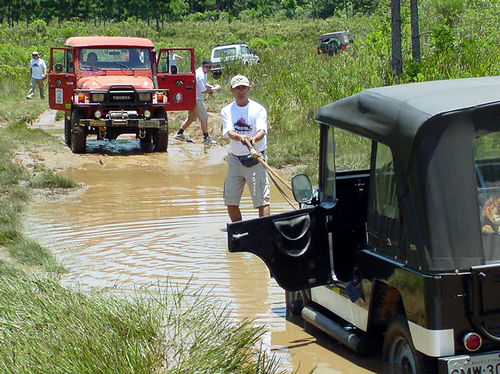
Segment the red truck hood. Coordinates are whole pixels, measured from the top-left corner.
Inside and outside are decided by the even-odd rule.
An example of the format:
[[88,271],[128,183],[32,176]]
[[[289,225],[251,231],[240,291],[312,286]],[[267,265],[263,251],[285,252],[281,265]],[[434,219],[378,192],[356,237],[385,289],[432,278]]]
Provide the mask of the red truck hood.
[[152,89],[154,88],[152,80],[150,78],[142,76],[104,76],[95,75],[84,77],[78,80],[77,84],[77,88],[82,89],[109,89],[110,86],[117,85],[130,85],[138,89]]

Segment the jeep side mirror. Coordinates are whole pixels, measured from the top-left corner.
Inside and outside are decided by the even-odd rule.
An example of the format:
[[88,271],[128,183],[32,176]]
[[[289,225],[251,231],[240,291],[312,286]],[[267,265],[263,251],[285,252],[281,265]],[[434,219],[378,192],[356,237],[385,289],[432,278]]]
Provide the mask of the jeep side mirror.
[[57,73],[62,73],[63,69],[63,67],[61,63],[56,63],[54,66],[54,71]]
[[295,200],[300,203],[305,203],[311,201],[313,196],[312,185],[307,175],[303,174],[300,174],[293,176],[291,181],[292,185],[292,190]]

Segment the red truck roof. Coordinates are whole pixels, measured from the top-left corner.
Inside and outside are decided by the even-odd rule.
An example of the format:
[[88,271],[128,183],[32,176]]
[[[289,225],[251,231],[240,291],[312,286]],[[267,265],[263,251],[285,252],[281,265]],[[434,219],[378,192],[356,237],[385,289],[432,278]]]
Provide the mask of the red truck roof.
[[69,47],[80,47],[103,46],[120,46],[139,47],[143,47],[150,48],[154,47],[153,43],[149,39],[134,37],[120,37],[98,36],[89,36],[87,37],[71,37],[66,40],[65,45]]

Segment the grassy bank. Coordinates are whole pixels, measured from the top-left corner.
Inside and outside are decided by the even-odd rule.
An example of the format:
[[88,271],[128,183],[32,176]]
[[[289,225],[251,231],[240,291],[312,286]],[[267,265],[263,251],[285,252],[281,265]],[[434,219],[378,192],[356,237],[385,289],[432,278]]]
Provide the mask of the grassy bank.
[[39,130],[29,130],[27,124],[34,120],[47,105],[41,101],[33,101],[21,106],[18,100],[6,95],[2,95],[2,107],[0,111],[0,118],[3,122],[0,129],[0,246],[4,247],[10,255],[19,265],[39,267],[46,271],[53,272],[64,271],[56,262],[52,254],[47,250],[25,236],[23,232],[22,217],[27,203],[31,198],[32,187],[45,188],[52,186],[73,188],[78,186],[75,183],[56,176],[50,171],[42,168],[29,170],[25,168],[16,161],[16,154],[28,153],[39,147],[54,147],[56,144],[52,137]]
[[166,285],[161,286],[163,293],[145,291],[129,299],[113,296],[105,292],[81,293],[61,286],[60,282],[53,277],[41,277],[27,274],[0,263],[0,312],[2,317],[0,327],[0,373],[54,374],[75,373],[151,374],[156,373],[240,373],[257,374],[276,373],[276,363],[265,356],[255,348],[263,332],[261,328],[252,327],[245,321],[235,325],[229,323],[227,314],[219,311],[224,309],[203,293],[193,295],[193,290],[171,288]]
[[142,290],[126,298],[110,294],[105,291],[86,293],[62,287],[57,275],[65,271],[49,251],[24,234],[22,216],[28,206],[34,189],[69,189],[79,187],[74,183],[41,166],[26,168],[18,160],[27,154],[36,155],[37,150],[43,147],[55,150],[60,146],[59,141],[42,131],[29,126],[46,108],[46,103],[40,100],[23,101],[21,106],[18,99],[26,93],[13,89],[8,95],[0,95],[0,116],[3,120],[0,128],[0,373],[87,373],[91,374],[100,373],[187,373],[252,373],[270,374],[278,372],[276,363],[257,347],[264,329],[250,326],[250,322],[230,323],[225,307],[200,290],[174,289],[167,284],[154,286],[154,290]]

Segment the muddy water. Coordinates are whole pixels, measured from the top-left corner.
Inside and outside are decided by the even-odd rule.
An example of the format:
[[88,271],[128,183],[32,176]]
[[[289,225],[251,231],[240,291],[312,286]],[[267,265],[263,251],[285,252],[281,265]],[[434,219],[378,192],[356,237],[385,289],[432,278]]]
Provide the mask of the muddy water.
[[[79,194],[60,201],[39,202],[34,207],[28,221],[28,226],[34,237],[52,250],[68,271],[63,280],[66,284],[80,288],[109,287],[131,290],[165,281],[182,285],[188,282],[195,288],[206,287],[219,299],[230,304],[233,318],[249,318],[268,327],[263,343],[282,360],[282,368],[301,374],[316,368],[315,373],[357,373],[380,372],[376,358],[363,358],[355,355],[317,330],[287,321],[285,317],[284,293],[269,276],[269,271],[257,257],[249,254],[231,254],[227,252],[226,233],[222,231],[228,220],[221,196],[226,167],[224,161],[227,147],[217,146],[206,149],[200,144],[170,142],[168,154],[141,154],[136,141],[124,140],[103,144],[89,140],[88,155],[69,155],[84,159],[83,167],[65,169],[61,174],[84,184],[88,187]],[[272,189],[272,213],[282,212],[291,209],[277,190]],[[252,218],[257,216],[246,191],[241,205],[244,218]],[[60,124],[41,123],[41,127],[56,136],[61,136]]]

